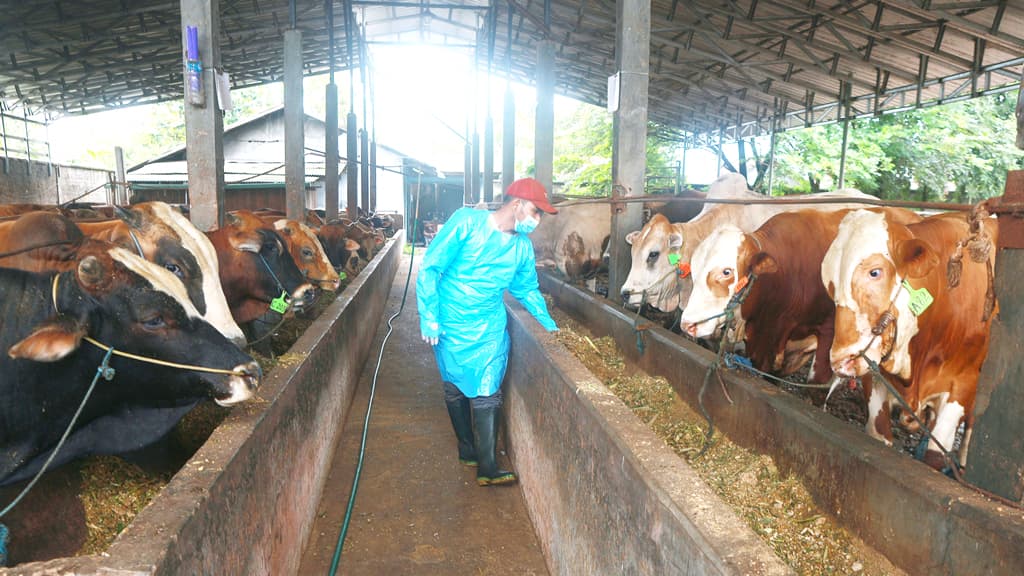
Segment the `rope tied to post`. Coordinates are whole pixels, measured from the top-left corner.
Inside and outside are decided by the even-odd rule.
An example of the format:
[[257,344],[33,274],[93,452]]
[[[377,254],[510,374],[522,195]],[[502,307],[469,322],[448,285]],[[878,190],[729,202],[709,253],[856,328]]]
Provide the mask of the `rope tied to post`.
[[995,308],[994,279],[994,274],[991,257],[994,244],[984,225],[985,220],[989,218],[989,213],[986,207],[986,202],[982,201],[974,205],[968,216],[969,236],[958,242],[953,255],[949,259],[947,263],[947,284],[950,289],[956,288],[960,284],[963,265],[962,261],[965,247],[972,261],[979,264],[986,263],[987,283],[982,322],[987,322]]

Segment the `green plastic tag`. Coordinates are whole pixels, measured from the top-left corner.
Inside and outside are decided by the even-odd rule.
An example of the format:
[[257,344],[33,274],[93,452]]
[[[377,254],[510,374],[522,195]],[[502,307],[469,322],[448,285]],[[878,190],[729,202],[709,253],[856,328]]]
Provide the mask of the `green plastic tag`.
[[286,301],[287,295],[283,290],[280,296],[272,300],[270,305],[270,309],[278,313],[283,314],[286,312],[289,306],[288,302]]
[[676,266],[680,258],[679,254],[673,253],[667,254],[667,258],[671,266]]
[[934,301],[933,297],[926,288],[915,289],[910,285],[908,281],[904,280],[903,285],[907,290],[910,297],[909,306],[910,311],[916,316],[922,314]]
[[343,271],[341,272],[339,272],[339,278],[340,280],[344,280],[347,278],[347,274]]

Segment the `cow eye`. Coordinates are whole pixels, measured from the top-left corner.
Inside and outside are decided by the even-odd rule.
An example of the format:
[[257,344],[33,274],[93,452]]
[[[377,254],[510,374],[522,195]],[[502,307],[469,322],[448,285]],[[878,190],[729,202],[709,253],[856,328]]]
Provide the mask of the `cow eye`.
[[142,322],[143,326],[148,329],[157,329],[161,328],[165,326],[165,322],[162,316],[158,315],[146,320]]
[[648,261],[651,262],[655,262],[660,256],[660,252],[658,251],[651,251],[648,256]]
[[731,276],[733,272],[731,268],[724,268],[722,271],[722,275],[725,277],[729,277]]
[[876,279],[881,277],[882,275],[882,271],[880,268],[876,268],[869,271],[869,276],[872,278]]
[[304,248],[302,251],[302,256],[305,258],[312,259],[314,255],[313,250],[309,248]]
[[276,242],[267,242],[263,244],[262,249],[272,254],[276,254],[278,251],[278,247]]
[[184,274],[180,267],[178,265],[171,263],[165,264],[165,268],[180,279],[183,278]]

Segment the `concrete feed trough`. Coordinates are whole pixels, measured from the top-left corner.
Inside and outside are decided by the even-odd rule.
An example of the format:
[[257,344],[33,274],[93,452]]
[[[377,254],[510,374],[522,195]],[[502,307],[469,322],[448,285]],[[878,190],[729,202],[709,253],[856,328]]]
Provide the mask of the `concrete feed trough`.
[[372,343],[372,333],[383,314],[389,290],[401,260],[404,234],[396,234],[368,265],[296,342],[288,353],[303,356],[302,362],[279,366],[265,376],[256,400],[235,409],[162,491],[118,537],[105,554],[18,565],[0,574],[294,574],[298,569],[335,443]]
[[[1024,513],[993,502],[867,436],[862,429],[839,420],[764,381],[728,370],[721,374],[735,404],[727,403],[717,385],[711,387],[704,402],[718,429],[724,430],[737,444],[773,457],[782,472],[798,475],[820,506],[855,534],[910,574],[979,574],[1016,576],[1024,573]],[[664,376],[683,399],[693,407],[714,354],[656,326],[645,331],[645,353],[637,350],[633,315],[547,275],[541,275],[541,286],[552,295],[557,306],[584,324],[598,336],[611,336],[630,361],[651,375]]]

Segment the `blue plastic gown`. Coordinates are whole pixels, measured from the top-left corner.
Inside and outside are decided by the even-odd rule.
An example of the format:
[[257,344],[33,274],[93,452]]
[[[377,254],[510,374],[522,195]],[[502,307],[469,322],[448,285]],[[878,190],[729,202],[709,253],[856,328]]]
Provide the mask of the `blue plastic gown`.
[[498,391],[505,373],[509,348],[509,337],[506,329],[507,315],[503,302],[503,292],[507,289],[549,331],[557,330],[538,287],[533,246],[527,236],[499,231],[487,210],[463,208],[455,212],[433,239],[419,267],[416,289],[422,334],[429,337],[439,336],[434,352],[442,378],[456,386],[467,397],[490,396]]

